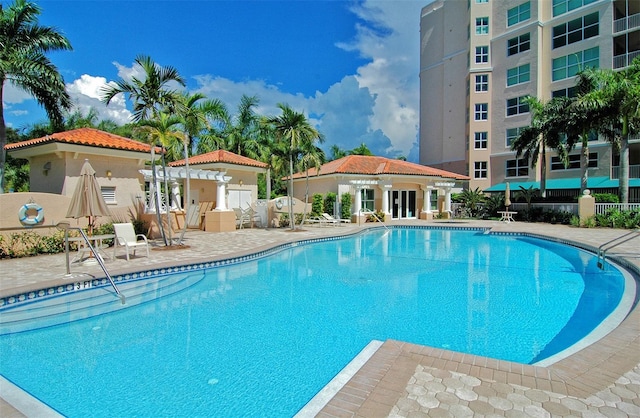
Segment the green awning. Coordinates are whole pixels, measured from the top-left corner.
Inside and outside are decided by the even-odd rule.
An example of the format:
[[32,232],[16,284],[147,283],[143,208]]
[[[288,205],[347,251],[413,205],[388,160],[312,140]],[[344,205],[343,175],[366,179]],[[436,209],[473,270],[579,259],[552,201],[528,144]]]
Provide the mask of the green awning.
[[[564,179],[546,179],[546,189],[549,190],[574,189],[580,189],[581,178],[566,178]],[[618,179],[611,179],[608,177],[589,177],[587,183],[587,187],[591,189],[619,188],[619,183]],[[540,181],[530,182],[523,182],[513,181],[515,182],[509,182],[511,191],[520,190],[520,187],[527,189],[531,187],[540,189]],[[505,192],[506,183],[500,183],[483,190],[486,192]],[[640,179],[633,178],[629,180],[629,187],[640,187]]]

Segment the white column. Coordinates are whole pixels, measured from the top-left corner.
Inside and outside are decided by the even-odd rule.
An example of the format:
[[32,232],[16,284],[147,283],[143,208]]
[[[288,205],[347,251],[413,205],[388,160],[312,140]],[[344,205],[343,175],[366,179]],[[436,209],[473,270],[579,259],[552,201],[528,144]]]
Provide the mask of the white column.
[[224,181],[217,181],[217,189],[216,206],[215,210],[225,211],[227,210],[226,199],[227,199],[226,194],[226,182]]
[[381,187],[383,195],[382,196],[382,209],[383,213],[388,214],[390,214],[389,205],[389,195],[391,188],[391,186],[387,185],[382,185]]
[[450,212],[451,210],[451,189],[452,188],[448,187],[446,188],[445,189],[445,211]]
[[178,182],[174,181],[171,184],[171,209],[176,210],[182,210],[181,204],[180,185]]
[[356,187],[355,198],[355,202],[354,209],[355,213],[359,215],[362,208],[361,188],[360,187]]
[[423,189],[423,212],[428,213],[432,213],[431,206],[431,192],[433,190],[429,187],[427,187]]

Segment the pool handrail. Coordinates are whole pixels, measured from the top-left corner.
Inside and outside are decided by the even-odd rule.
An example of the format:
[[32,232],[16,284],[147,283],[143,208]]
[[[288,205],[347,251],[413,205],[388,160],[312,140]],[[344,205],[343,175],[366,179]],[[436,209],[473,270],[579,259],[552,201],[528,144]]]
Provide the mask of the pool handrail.
[[125,297],[119,290],[110,274],[107,270],[102,259],[98,254],[85,233],[80,227],[71,227],[69,223],[62,221],[55,226],[60,230],[64,230],[65,234],[64,238],[65,242],[66,263],[67,275],[70,275],[69,250],[68,231],[71,229],[78,230],[91,253],[96,255],[95,259],[98,263],[112,286],[116,294],[120,299],[121,303],[125,305]]
[[599,246],[597,254],[597,264],[600,269],[604,269],[604,264],[607,251],[619,245],[620,245],[640,236],[640,229],[635,229],[625,234],[606,242]]

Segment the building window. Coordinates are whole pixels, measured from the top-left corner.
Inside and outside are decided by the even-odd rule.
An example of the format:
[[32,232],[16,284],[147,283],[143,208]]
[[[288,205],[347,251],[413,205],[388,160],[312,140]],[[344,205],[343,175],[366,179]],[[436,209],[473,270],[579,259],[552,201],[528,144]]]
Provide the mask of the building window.
[[475,105],[474,120],[479,121],[489,120],[488,119],[488,103],[480,103]]
[[520,96],[520,97],[509,99],[507,99],[506,104],[506,108],[507,108],[506,112],[507,116],[511,116],[530,112],[529,111],[529,106],[525,99],[529,96]]
[[566,56],[556,58],[552,60],[552,81],[556,81],[575,76],[579,71],[588,67],[599,68],[599,47],[595,47],[586,50],[577,52]]
[[488,63],[489,59],[489,47],[487,46],[477,46],[475,49],[475,62],[478,63]]
[[476,4],[485,4],[489,2],[489,0],[475,0]]
[[375,211],[374,189],[361,189],[361,201],[362,209],[365,210],[371,211]]
[[527,33],[508,40],[507,47],[508,45],[507,55],[509,56],[514,55],[521,52],[528,51],[530,48],[530,33]]
[[477,18],[476,19],[476,34],[479,35],[487,35],[489,32],[489,17],[479,17]]
[[474,149],[487,149],[488,141],[488,132],[475,132],[474,145]]
[[526,159],[506,160],[506,177],[519,177],[528,176],[528,165]]
[[488,76],[489,75],[486,74],[482,75],[476,75],[475,78],[475,91],[478,92],[487,92],[488,90]]
[[[568,164],[565,168],[565,164],[558,155],[551,158],[551,170],[556,171],[578,169],[581,167],[580,160],[581,162],[581,154],[574,154],[568,156]],[[598,152],[593,152],[589,153],[588,160],[588,168],[598,168]]]
[[553,38],[552,45],[553,49],[558,48],[599,35],[599,14],[597,12],[575,19],[557,26],[553,27]]
[[116,188],[114,187],[101,187],[101,193],[105,203],[110,204],[117,204],[116,197]]
[[526,127],[518,127],[516,128],[510,128],[506,130],[506,145],[509,149],[510,148],[513,142],[519,137],[521,133],[525,128]]
[[558,16],[581,7],[597,1],[598,0],[553,0],[552,4],[553,10],[553,17]]
[[552,94],[552,98],[561,97],[572,98],[576,96],[577,94],[577,89],[574,85],[573,87],[566,88],[553,91]]
[[521,66],[513,68],[507,70],[507,86],[510,86],[523,83],[530,81],[530,64],[526,64]]
[[474,178],[477,179],[483,179],[487,178],[488,173],[487,166],[487,162],[485,161],[478,161],[474,162]]
[[530,19],[530,10],[531,8],[530,1],[521,4],[520,5],[510,9],[507,12],[507,25],[508,27],[516,24]]

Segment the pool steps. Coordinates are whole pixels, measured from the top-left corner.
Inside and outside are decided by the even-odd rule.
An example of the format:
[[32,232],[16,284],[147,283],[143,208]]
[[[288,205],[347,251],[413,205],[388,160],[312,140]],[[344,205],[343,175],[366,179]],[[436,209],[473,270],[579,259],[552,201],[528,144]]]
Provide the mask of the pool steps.
[[115,297],[113,288],[108,284],[52,296],[46,300],[40,300],[36,303],[30,303],[18,305],[9,309],[3,309],[0,318],[0,335],[20,332],[47,327],[80,320],[137,305],[155,299],[179,292],[193,285],[203,279],[204,271],[195,271],[177,275],[158,276],[158,280],[133,280],[119,284],[120,290],[126,297],[126,304],[121,304],[119,299]]

